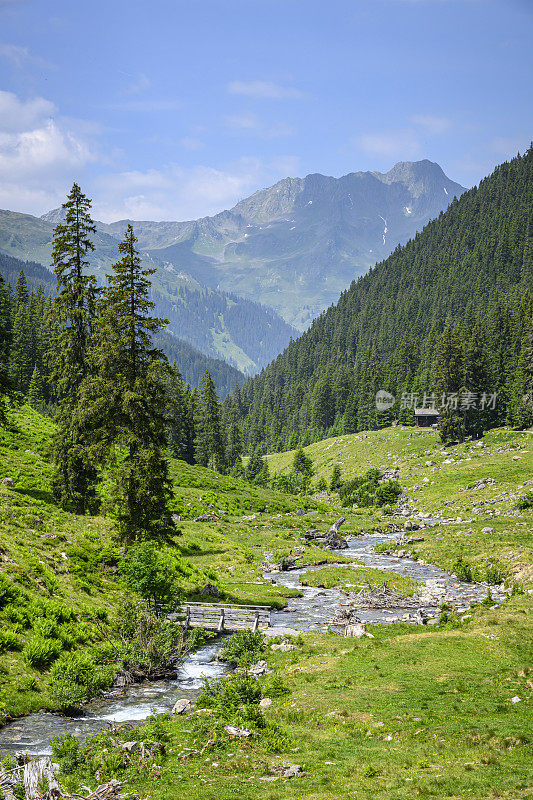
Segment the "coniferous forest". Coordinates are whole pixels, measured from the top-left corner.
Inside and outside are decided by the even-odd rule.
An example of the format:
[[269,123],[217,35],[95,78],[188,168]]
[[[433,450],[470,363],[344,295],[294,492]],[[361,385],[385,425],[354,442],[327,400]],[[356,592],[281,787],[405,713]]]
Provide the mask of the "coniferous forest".
[[[496,168],[495,172],[457,200],[415,238],[350,286],[337,303],[326,311],[270,365],[225,401],[226,419],[236,406],[242,425],[244,446],[249,450],[264,442],[267,450],[285,450],[330,436],[378,428],[397,420],[414,423],[413,407],[428,403],[438,407],[443,393],[459,392],[463,387],[480,399],[484,393],[498,396],[494,408],[486,409],[482,428],[499,426],[526,427],[532,423],[530,405],[522,399],[530,390],[530,342],[533,293],[533,149]],[[456,413],[462,418],[450,437],[457,440],[478,432],[479,415]],[[398,400],[390,410],[378,412],[374,397],[381,388],[390,392]]]

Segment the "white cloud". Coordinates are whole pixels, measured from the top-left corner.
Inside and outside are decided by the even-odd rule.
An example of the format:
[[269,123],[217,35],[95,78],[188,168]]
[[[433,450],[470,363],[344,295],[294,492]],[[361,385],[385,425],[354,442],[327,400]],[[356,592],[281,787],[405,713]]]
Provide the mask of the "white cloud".
[[64,195],[65,187],[77,177],[80,170],[95,157],[88,141],[73,130],[60,119],[56,121],[50,117],[56,110],[54,104],[40,96],[24,102],[14,94],[2,91],[0,95],[0,207],[32,213],[41,213],[56,204]]
[[27,101],[22,101],[14,94],[10,92],[0,90],[0,131],[4,132],[8,131],[19,132],[40,124],[56,112],[56,108],[53,103],[41,97],[34,98]]
[[290,135],[294,133],[294,129],[282,122],[276,123],[272,125],[268,125],[261,120],[257,115],[251,112],[243,112],[238,114],[232,115],[225,117],[225,122],[228,127],[238,131],[253,132],[264,138],[273,138]]
[[381,157],[406,159],[419,157],[421,150],[421,146],[417,133],[410,129],[401,129],[399,130],[392,130],[363,134],[357,137],[353,140],[353,144],[368,155]]
[[55,69],[55,65],[36,55],[32,54],[26,46],[22,46],[5,43],[0,43],[0,56],[12,63],[17,69],[21,69],[27,65],[33,65],[41,69]]
[[440,135],[448,131],[452,125],[451,120],[445,117],[430,115],[417,114],[411,117],[411,121],[418,127],[422,129],[429,135]]
[[267,163],[255,158],[245,158],[219,169],[204,165],[186,168],[173,164],[164,169],[141,171],[135,170],[101,176],[97,181],[95,195],[102,198],[94,202],[94,214],[96,218],[109,222],[125,218],[141,220],[185,220],[210,215],[231,207],[239,200],[249,195],[260,186],[268,185],[285,176],[289,167],[291,172],[296,171],[298,161],[289,155]]
[[233,81],[227,85],[227,91],[231,94],[243,95],[249,97],[259,99],[294,99],[302,97],[303,93],[297,89],[280,85],[270,81]]
[[138,77],[134,79],[126,89],[126,92],[133,95],[141,93],[145,91],[151,87],[151,82],[149,78],[142,72]]
[[180,145],[185,149],[191,151],[196,151],[202,149],[204,146],[204,142],[197,138],[193,137],[182,137],[179,141]]

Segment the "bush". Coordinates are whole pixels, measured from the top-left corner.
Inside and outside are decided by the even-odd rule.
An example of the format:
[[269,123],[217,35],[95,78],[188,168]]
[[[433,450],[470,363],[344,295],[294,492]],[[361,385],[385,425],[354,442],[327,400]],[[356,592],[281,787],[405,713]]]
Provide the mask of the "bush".
[[324,477],[322,475],[317,481],[315,487],[315,491],[320,492],[327,490],[328,486],[326,481]]
[[147,541],[135,545],[130,548],[121,567],[121,571],[128,588],[140,595],[156,613],[161,613],[172,608],[178,601],[180,593],[177,583],[179,570],[175,559],[162,552],[154,542]]
[[89,654],[81,652],[62,655],[54,664],[51,671],[51,680],[50,693],[53,701],[61,709],[76,708],[79,704],[93,696],[100,690],[111,686],[115,671],[111,666],[98,667]]
[[60,774],[65,775],[73,774],[83,762],[83,754],[82,754],[79,741],[70,732],[61,736],[52,737],[51,743],[54,760],[60,764]]
[[163,676],[175,672],[176,666],[182,660],[187,650],[182,628],[177,624],[155,613],[141,603],[129,602],[121,607],[116,624],[105,634],[113,643],[116,657],[122,664],[124,668],[145,677]]
[[529,491],[517,501],[517,508],[521,510],[525,510],[533,507],[533,491]]
[[258,659],[265,649],[262,633],[245,630],[233,634],[231,638],[225,642],[218,656],[219,660],[241,667],[248,667]]
[[487,566],[486,573],[486,580],[488,584],[494,585],[501,584],[504,580],[505,576],[501,566],[497,564],[492,563]]
[[395,505],[399,496],[401,495],[402,491],[400,484],[397,480],[391,480],[383,483],[378,486],[375,494],[377,505],[381,506],[386,505]]
[[7,651],[13,650],[17,650],[21,649],[21,643],[19,638],[14,632],[7,630],[4,631],[0,630],[0,653]]
[[452,571],[456,576],[460,580],[466,582],[472,582],[473,578],[472,572],[472,568],[468,562],[464,561],[461,554],[453,566]]
[[20,590],[6,577],[4,573],[0,572],[0,609],[2,609],[15,600],[16,600],[20,593]]
[[56,639],[47,639],[40,636],[32,636],[23,648],[22,655],[23,659],[28,666],[41,670],[47,667],[59,656],[61,649],[61,643]]
[[[250,676],[234,674],[227,678],[211,680],[204,680],[203,688],[196,701],[197,707],[209,708],[213,709],[218,717],[223,720],[231,720],[236,712],[242,710],[241,706],[258,705],[262,695],[259,682]],[[257,712],[261,713],[258,707]]]

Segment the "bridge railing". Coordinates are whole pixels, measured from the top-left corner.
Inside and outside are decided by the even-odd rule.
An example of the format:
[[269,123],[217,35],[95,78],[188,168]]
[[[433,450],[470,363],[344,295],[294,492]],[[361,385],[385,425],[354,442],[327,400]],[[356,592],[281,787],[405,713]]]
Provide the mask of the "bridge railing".
[[220,632],[225,631],[235,631],[248,629],[253,631],[262,630],[270,627],[270,608],[263,606],[246,606],[205,603],[189,603],[178,607],[169,617],[183,622],[185,628],[194,627],[200,627]]

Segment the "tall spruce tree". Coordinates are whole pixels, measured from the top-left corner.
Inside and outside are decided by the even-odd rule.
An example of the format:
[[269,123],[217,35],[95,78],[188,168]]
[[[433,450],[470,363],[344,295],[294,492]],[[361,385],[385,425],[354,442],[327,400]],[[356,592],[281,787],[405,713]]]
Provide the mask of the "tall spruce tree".
[[150,316],[155,304],[149,298],[153,269],[143,269],[132,226],[128,225],[124,238],[118,248],[123,257],[115,264],[99,306],[100,312],[90,356],[94,376],[88,375],[82,386],[81,397],[87,420],[96,428],[95,446],[100,457],[109,456],[109,471],[113,481],[114,512],[120,537],[127,542],[170,535],[174,530],[169,504],[172,494],[168,460],[166,456],[167,436],[165,410],[168,404],[168,382],[169,368],[164,354],[152,345],[152,338],[168,321]]
[[221,422],[221,410],[214,383],[209,372],[207,370],[201,378],[200,387],[201,408],[196,447],[196,460],[199,464],[222,472],[226,466],[224,441]]
[[11,324],[10,301],[8,292],[1,274],[0,275],[0,423],[5,423],[6,405],[6,400],[12,391],[12,384],[9,372],[9,355],[11,339]]
[[439,411],[439,429],[442,441],[446,443],[457,441],[462,442],[465,438],[464,415],[460,407],[460,394],[463,387],[463,354],[457,330],[448,326],[443,333],[438,344],[435,360],[435,390]]
[[82,424],[83,409],[78,408],[80,385],[88,373],[88,350],[94,328],[97,290],[95,277],[88,273],[89,265],[88,254],[95,248],[92,239],[96,229],[90,215],[91,202],[82,192],[75,182],[63,207],[66,220],[55,227],[53,238],[52,263],[57,279],[57,295],[53,302],[53,326],[59,335],[54,339],[53,366],[53,378],[60,401],[57,433],[54,440],[53,449],[56,471],[52,483],[54,493],[64,507],[69,507],[81,514],[95,510],[98,504],[95,488],[97,473],[96,467],[90,456],[87,433]]

